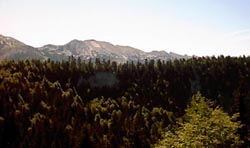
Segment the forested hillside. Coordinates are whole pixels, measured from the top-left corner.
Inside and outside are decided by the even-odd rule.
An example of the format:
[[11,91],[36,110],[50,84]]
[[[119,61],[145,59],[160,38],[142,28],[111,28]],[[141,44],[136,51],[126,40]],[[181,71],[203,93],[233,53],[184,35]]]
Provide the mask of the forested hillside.
[[49,60],[45,61],[34,60],[18,61],[2,61],[0,65],[0,141],[1,147],[122,147],[126,148],[131,147],[152,147],[158,140],[162,138],[162,133],[171,125],[175,124],[177,118],[183,116],[188,103],[193,95],[199,92],[219,105],[230,115],[239,112],[240,114],[238,120],[242,122],[243,126],[238,132],[244,142],[243,147],[249,145],[250,130],[250,57],[240,57],[236,58],[219,56],[221,57],[207,57],[178,60],[172,61],[161,61],[147,60],[143,63],[128,62],[124,64],[96,59],[94,63],[90,60],[86,61],[79,59],[70,58],[66,61],[57,62]]

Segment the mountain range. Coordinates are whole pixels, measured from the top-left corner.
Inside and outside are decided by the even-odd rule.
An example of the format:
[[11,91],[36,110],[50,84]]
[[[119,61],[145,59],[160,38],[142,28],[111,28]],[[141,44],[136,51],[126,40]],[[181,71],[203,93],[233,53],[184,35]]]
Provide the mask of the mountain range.
[[185,59],[190,58],[190,56],[184,55],[180,55],[172,52],[168,53],[164,51],[159,51],[145,52],[139,49],[134,48],[129,46],[114,45],[108,42],[92,40],[85,40],[83,41],[75,39],[63,45],[54,45],[50,44],[40,47],[36,48],[28,45],[11,37],[0,35],[0,61],[4,59],[15,60],[38,59],[44,60],[49,59],[57,61],[63,60],[67,60],[71,56],[76,58],[80,58],[85,60],[94,59],[98,58],[108,60],[119,62],[134,61],[144,61],[145,59],[152,60],[150,59],[159,60],[157,59],[164,60]]

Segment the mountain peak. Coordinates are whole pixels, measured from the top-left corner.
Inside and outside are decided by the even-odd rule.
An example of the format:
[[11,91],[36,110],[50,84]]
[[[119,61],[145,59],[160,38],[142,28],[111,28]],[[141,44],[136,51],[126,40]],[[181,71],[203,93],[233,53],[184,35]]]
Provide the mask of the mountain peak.
[[66,44],[78,44],[83,42],[83,41],[76,39],[74,39],[69,42]]
[[84,41],[88,42],[92,42],[90,41],[97,42],[101,42],[94,39],[89,39]]
[[0,34],[0,45],[1,47],[6,46],[10,47],[20,45],[18,46],[22,45],[26,45],[25,44],[11,37],[5,36],[4,36]]

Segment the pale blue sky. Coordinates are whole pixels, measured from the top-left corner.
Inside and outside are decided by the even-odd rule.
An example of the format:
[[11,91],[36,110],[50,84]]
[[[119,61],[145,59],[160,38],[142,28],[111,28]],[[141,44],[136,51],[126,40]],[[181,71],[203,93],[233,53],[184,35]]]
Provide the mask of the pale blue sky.
[[197,55],[218,55],[222,54],[236,56],[245,54],[250,56],[250,0],[0,0],[0,34],[13,37],[27,44],[37,47],[50,43],[59,45],[64,44],[73,39],[85,40],[88,39],[93,39],[110,42],[114,44],[127,45],[147,51],[156,50],[164,50],[168,52],[172,51],[180,54]]

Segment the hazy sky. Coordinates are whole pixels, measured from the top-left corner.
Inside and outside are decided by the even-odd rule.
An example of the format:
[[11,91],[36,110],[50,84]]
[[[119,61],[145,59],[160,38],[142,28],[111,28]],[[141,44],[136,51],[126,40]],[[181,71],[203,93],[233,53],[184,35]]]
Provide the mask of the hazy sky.
[[13,37],[27,44],[37,47],[50,43],[59,45],[64,44],[73,39],[85,40],[88,39],[93,39],[110,42],[114,44],[127,45],[147,51],[156,50],[164,50],[168,52],[172,51],[180,54],[199,55],[218,55],[222,54],[227,55],[250,55],[250,0],[0,0],[0,34]]

